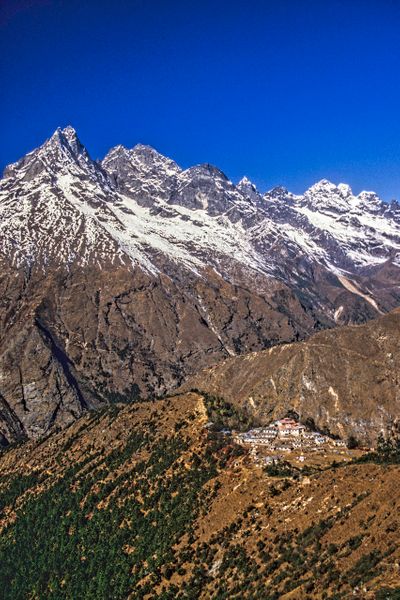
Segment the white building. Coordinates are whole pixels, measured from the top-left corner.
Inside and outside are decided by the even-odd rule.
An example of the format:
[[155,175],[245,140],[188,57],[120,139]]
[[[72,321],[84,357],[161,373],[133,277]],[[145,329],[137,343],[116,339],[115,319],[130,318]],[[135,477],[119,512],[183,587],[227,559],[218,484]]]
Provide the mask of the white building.
[[339,439],[334,441],[334,445],[337,447],[342,447],[346,448],[347,446],[346,442],[343,440],[342,440]]

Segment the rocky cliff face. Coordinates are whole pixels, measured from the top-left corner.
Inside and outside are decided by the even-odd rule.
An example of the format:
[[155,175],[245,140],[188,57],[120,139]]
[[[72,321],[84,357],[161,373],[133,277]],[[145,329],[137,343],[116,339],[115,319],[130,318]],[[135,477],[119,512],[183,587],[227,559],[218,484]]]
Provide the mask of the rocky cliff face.
[[[213,364],[232,354],[262,347],[266,344],[288,340],[299,334],[305,336],[313,322],[289,290],[272,288],[268,297],[225,282],[213,272],[208,279],[187,278],[181,286],[166,276],[152,277],[140,270],[130,272],[121,266],[115,269],[93,270],[88,268],[44,275],[33,271],[28,279],[22,275],[3,279],[2,296],[13,309],[8,311],[3,321],[0,364],[2,402],[10,417],[2,421],[2,433],[9,440],[23,432],[29,437],[42,434],[53,424],[67,424],[87,407],[97,406],[102,402],[162,394],[181,383],[185,376],[204,366]],[[298,320],[291,320],[277,308],[275,298],[298,312]]]
[[198,374],[187,383],[184,389],[197,388],[203,391],[221,396],[227,400],[243,407],[261,423],[265,424],[283,416],[290,410],[296,411],[303,422],[312,419],[317,427],[344,438],[353,435],[361,442],[367,444],[375,442],[380,432],[388,433],[399,428],[400,398],[399,362],[400,340],[400,309],[361,326],[347,326],[318,333],[303,342],[284,345],[241,357],[233,357],[206,371]]
[[262,196],[246,178],[236,187],[219,169],[207,164],[184,169],[146,145],[113,148],[101,163],[93,161],[71,127],[58,131],[42,146],[7,168],[0,184],[0,432],[2,444],[19,438],[40,436],[53,426],[68,424],[86,409],[113,400],[162,394],[181,384],[187,376],[229,357],[305,338],[318,329],[346,323],[364,322],[400,304],[399,287],[400,212],[396,204],[386,205],[370,192],[354,197],[348,187],[322,181],[301,196],[294,196],[281,187]]

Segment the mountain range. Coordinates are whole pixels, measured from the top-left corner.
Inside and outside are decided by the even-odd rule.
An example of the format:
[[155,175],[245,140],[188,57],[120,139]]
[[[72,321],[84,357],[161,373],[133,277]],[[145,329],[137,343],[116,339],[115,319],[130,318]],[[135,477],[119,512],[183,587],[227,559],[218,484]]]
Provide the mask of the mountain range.
[[141,144],[129,149],[116,145],[101,162],[92,159],[72,127],[58,130],[40,147],[6,168],[0,186],[0,442],[4,445],[14,441],[42,436],[53,428],[67,425],[88,409],[113,401],[153,397],[170,392],[202,369],[212,367],[224,359],[306,339],[317,331],[343,325],[361,324],[395,309],[400,303],[400,205],[395,201],[387,205],[373,191],[354,195],[348,185],[321,180],[300,196],[278,187],[262,195],[245,176],[236,186],[217,168],[206,163],[183,170],[174,161]]

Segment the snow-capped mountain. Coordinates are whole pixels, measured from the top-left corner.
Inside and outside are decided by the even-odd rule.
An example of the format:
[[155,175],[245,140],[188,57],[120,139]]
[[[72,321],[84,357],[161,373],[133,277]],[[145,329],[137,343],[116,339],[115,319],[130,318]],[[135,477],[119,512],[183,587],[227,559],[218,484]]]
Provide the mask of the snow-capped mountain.
[[246,177],[236,186],[217,168],[206,163],[183,170],[174,161],[141,144],[129,149],[116,145],[101,162],[93,161],[72,128],[59,129],[40,147],[7,168],[0,182],[0,260],[2,267],[0,317],[0,431],[7,440],[45,432],[53,423],[66,422],[89,406],[120,395],[162,393],[181,382],[186,375],[228,356],[304,338],[316,329],[349,322],[362,322],[400,305],[400,206],[395,202],[388,205],[370,191],[354,196],[349,186],[321,180],[299,197],[280,187],[262,195]]
[[17,264],[41,259],[45,265],[55,260],[65,265],[77,261],[85,263],[92,260],[131,261],[153,272],[159,271],[153,255],[159,253],[190,268],[204,268],[223,259],[228,259],[265,274],[279,274],[279,259],[274,249],[284,247],[335,273],[361,272],[363,268],[376,266],[395,260],[400,248],[400,223],[398,206],[386,205],[374,192],[364,192],[354,197],[349,186],[323,180],[314,185],[301,196],[295,196],[283,188],[277,188],[261,196],[254,185],[245,177],[236,186],[217,168],[207,164],[183,170],[174,162],[141,143],[130,150],[118,145],[110,151],[100,164],[92,160],[71,127],[58,131],[39,148],[6,169],[0,184],[1,252],[6,256],[12,255]]
[[397,211],[383,202],[371,191],[354,196],[349,186],[323,180],[314,185],[301,196],[295,196],[280,187],[261,196],[248,178],[243,178],[236,187],[219,169],[207,164],[183,170],[175,163],[149,147],[140,144],[131,149],[116,145],[99,164],[91,159],[72,128],[58,129],[44,145],[6,169],[0,185],[0,205],[1,249],[4,256],[12,255],[17,264],[42,259],[44,265],[53,260],[67,264],[77,261],[85,263],[92,260],[131,261],[152,272],[159,270],[153,255],[160,252],[170,259],[194,269],[203,268],[226,258],[265,274],[279,274],[279,257],[275,253],[276,246],[284,246],[335,273],[353,271],[395,260],[400,248],[400,222]]

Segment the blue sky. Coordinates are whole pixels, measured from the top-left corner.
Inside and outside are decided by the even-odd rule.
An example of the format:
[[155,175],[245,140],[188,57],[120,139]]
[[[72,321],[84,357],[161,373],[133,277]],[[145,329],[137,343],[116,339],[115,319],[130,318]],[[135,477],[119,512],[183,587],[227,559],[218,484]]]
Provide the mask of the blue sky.
[[263,190],[281,183],[298,194],[320,178],[349,182],[355,191],[374,189],[387,200],[400,195],[400,3],[396,0],[364,0],[328,1],[277,0],[273,2],[141,0],[120,1],[4,0],[0,2],[1,149],[0,168],[40,144],[58,126],[73,125],[94,159],[102,157],[111,146],[121,143],[129,147],[138,142],[150,144],[185,167],[202,162],[215,163],[234,181],[246,174]]

